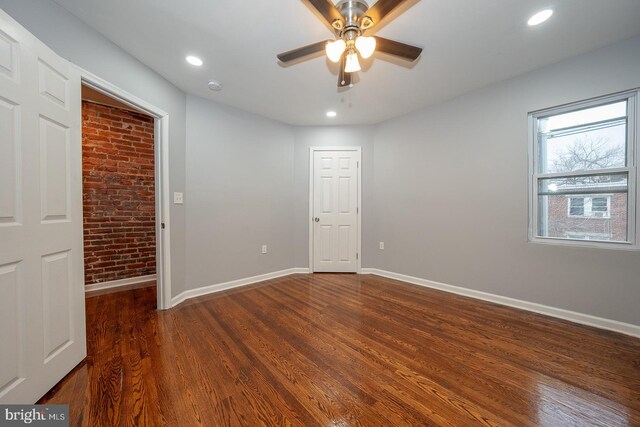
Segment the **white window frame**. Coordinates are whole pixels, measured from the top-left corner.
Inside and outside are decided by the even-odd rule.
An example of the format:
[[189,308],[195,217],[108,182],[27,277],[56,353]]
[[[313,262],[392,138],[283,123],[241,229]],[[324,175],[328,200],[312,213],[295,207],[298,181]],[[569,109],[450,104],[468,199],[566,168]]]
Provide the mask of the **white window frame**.
[[[640,122],[640,110],[639,106],[640,90],[636,89],[623,92],[532,112],[528,114],[529,142],[528,162],[529,166],[529,182],[528,189],[529,201],[528,240],[532,243],[573,246],[579,246],[606,249],[640,250],[640,237],[639,222],[640,210],[637,206],[637,202],[640,198],[638,194],[638,177],[637,168],[640,163],[638,127]],[[628,100],[627,123],[627,164],[623,167],[598,170],[596,174],[607,174],[624,173],[628,174],[627,242],[620,242],[589,240],[579,240],[568,238],[538,236],[538,180],[545,178],[580,176],[585,175],[585,171],[558,173],[538,173],[539,151],[537,136],[538,131],[537,126],[539,118],[567,113],[578,110],[590,108],[623,100]]]

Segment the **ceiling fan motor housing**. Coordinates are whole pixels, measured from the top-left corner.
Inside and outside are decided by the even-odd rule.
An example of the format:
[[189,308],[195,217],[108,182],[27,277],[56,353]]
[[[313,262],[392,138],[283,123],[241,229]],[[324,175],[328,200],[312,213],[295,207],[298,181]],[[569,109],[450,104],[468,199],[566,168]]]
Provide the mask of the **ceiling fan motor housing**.
[[369,8],[368,4],[362,0],[342,0],[335,6],[344,19],[344,25],[340,30],[339,35],[342,36],[347,33],[356,33],[356,36],[361,33],[361,23],[359,22]]

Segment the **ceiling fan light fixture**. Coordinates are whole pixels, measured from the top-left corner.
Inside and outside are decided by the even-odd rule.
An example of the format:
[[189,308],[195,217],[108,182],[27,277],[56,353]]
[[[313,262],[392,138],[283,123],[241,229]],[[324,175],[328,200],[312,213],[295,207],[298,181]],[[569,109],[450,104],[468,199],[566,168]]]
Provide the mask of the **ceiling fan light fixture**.
[[358,50],[363,59],[367,59],[374,53],[376,46],[376,39],[373,37],[359,36],[355,42],[355,46]]
[[351,73],[356,72],[361,70],[361,68],[358,60],[358,56],[355,50],[350,50],[347,54],[346,59],[346,63],[344,71],[347,73]]
[[336,40],[327,43],[325,48],[327,56],[329,60],[335,63],[339,62],[342,55],[346,47],[345,41],[341,39]]

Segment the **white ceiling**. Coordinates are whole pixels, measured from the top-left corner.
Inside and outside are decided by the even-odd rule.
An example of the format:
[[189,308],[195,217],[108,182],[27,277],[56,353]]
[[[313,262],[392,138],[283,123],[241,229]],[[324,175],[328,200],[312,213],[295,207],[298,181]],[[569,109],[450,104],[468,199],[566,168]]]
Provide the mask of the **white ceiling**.
[[[379,26],[378,35],[425,48],[421,57],[413,66],[377,53],[365,62],[353,88],[337,90],[337,67],[321,55],[285,68],[275,58],[277,53],[333,37],[331,33],[303,0],[108,0],[54,0],[112,41],[186,92],[295,125],[360,124],[374,123],[449,99],[474,89],[640,34],[640,0],[409,0],[390,18]],[[556,10],[551,20],[537,27],[528,27],[525,22],[533,13],[548,7]],[[205,65],[196,69],[183,60],[189,53],[204,59]],[[210,92],[206,84],[209,79],[219,79],[225,87],[222,92]],[[329,110],[337,111],[338,117],[329,120],[324,113]]]

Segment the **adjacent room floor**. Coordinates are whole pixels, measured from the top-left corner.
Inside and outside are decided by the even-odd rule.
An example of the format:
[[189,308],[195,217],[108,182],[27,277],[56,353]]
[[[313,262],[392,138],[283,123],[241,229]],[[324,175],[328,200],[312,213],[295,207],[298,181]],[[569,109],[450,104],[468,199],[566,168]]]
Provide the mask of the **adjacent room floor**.
[[327,426],[428,425],[468,426],[472,425],[557,426],[580,425],[640,426],[640,339],[370,275],[315,274],[290,276],[191,300],[170,311],[155,311],[155,286],[87,298],[88,357],[40,401],[48,403],[70,403],[72,425],[205,426],[234,425],[323,425]]

